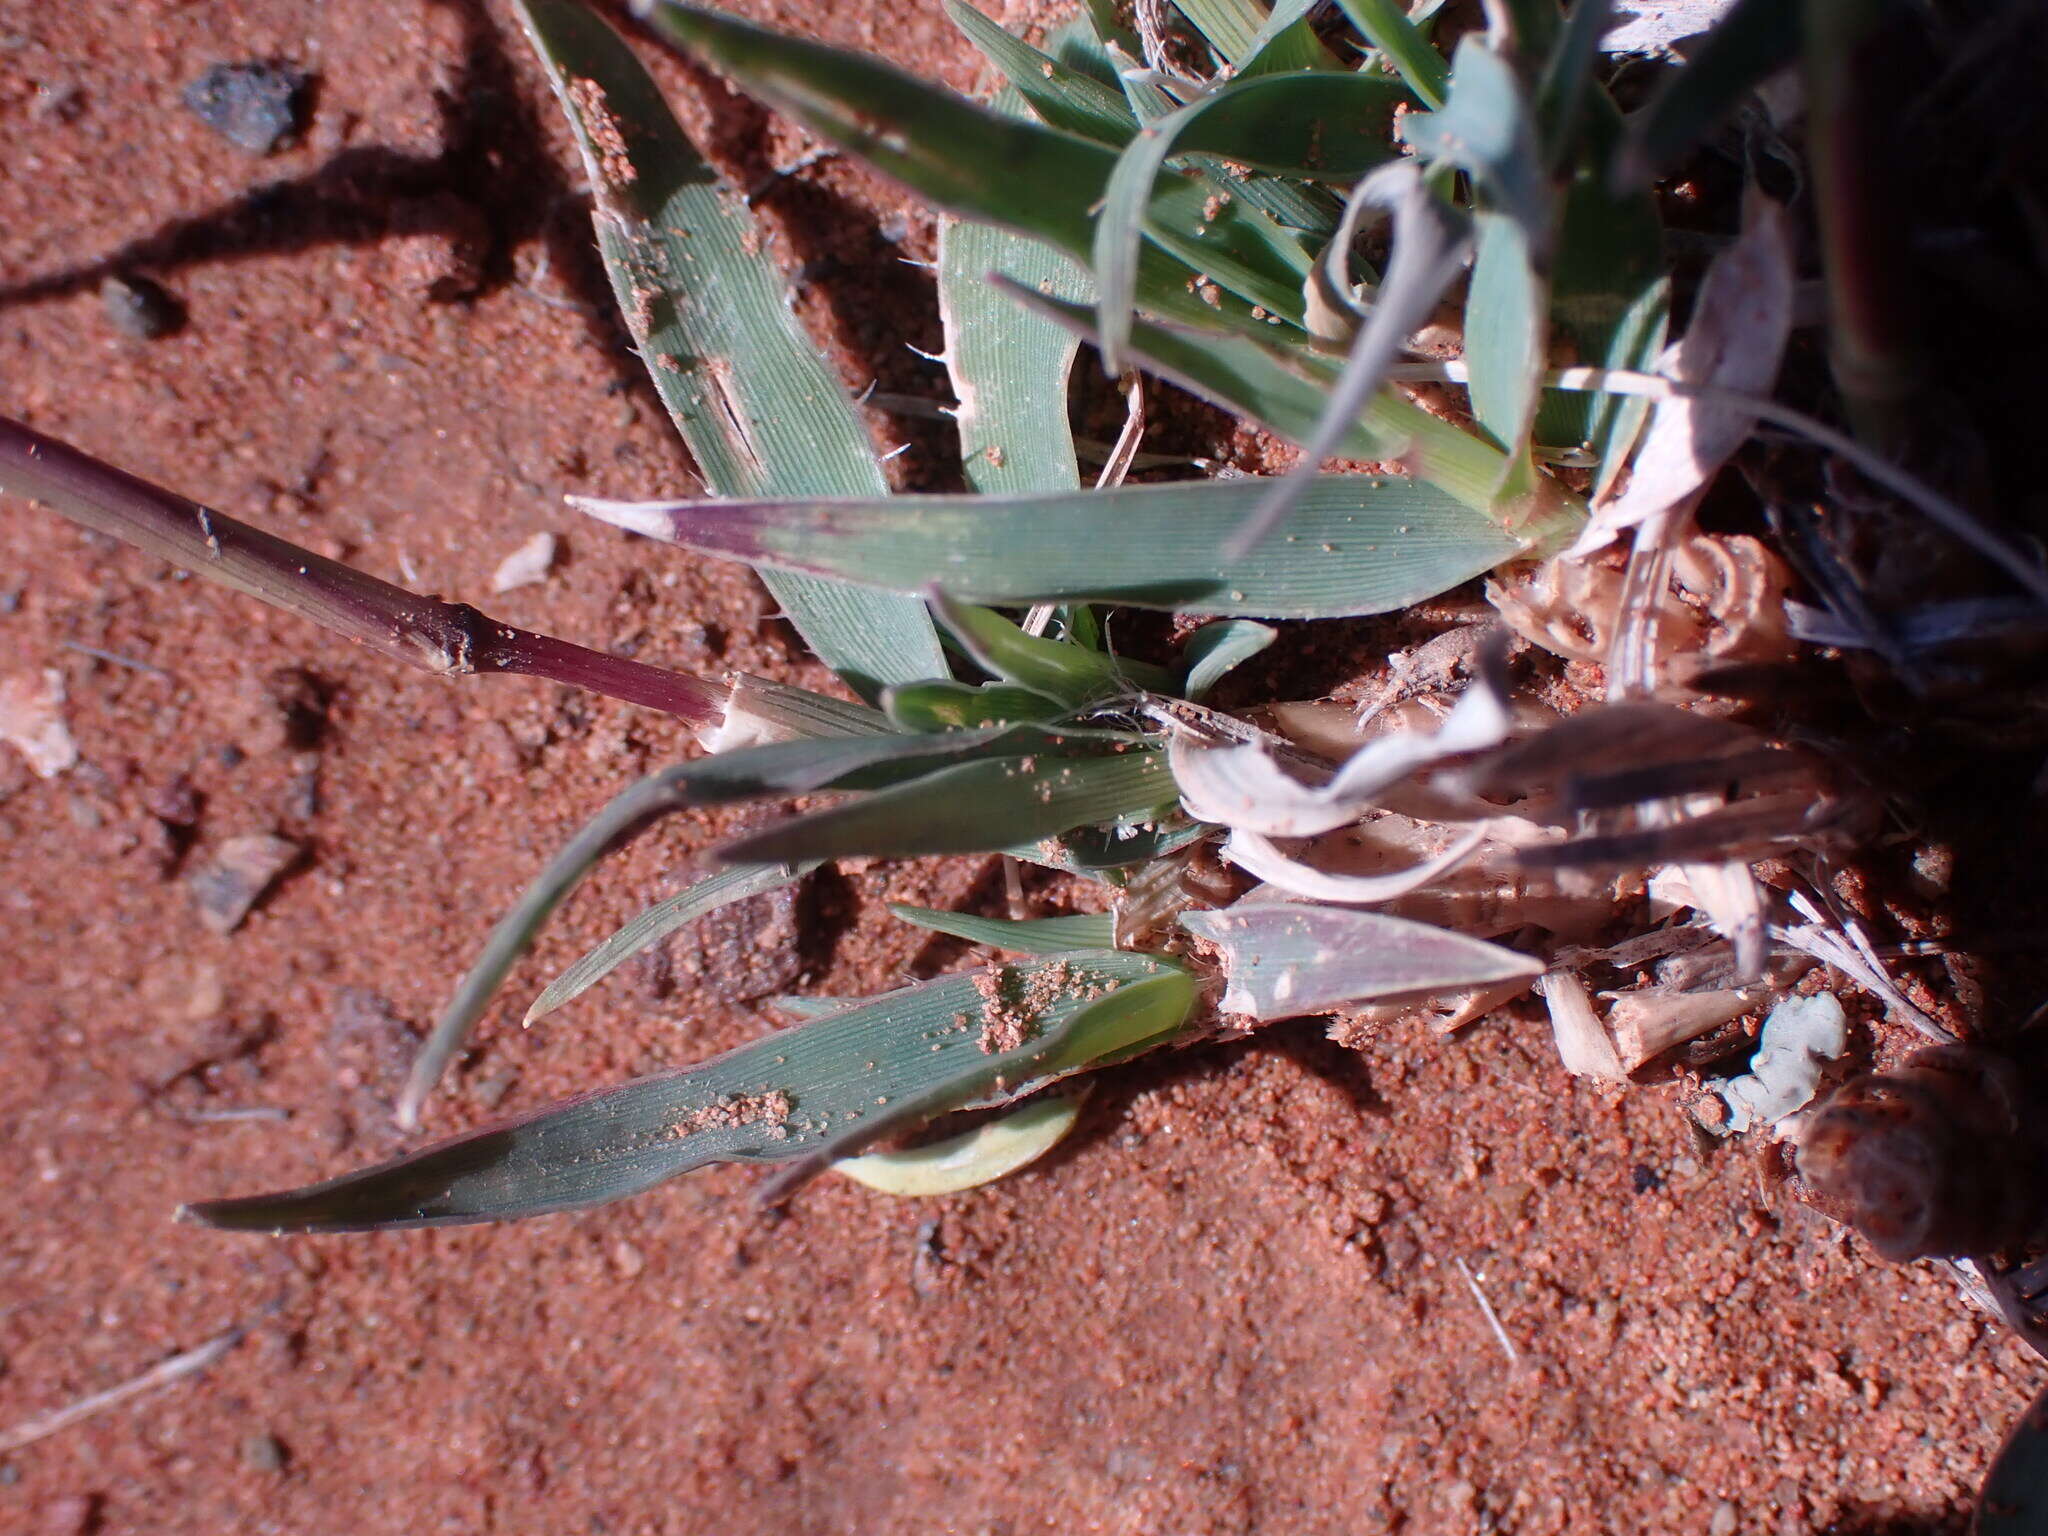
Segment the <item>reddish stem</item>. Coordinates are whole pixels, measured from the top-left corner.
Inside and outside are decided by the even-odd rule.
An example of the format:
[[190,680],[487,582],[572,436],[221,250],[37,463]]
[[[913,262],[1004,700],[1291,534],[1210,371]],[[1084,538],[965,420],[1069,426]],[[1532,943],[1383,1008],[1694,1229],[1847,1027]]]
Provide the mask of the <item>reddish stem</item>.
[[723,717],[725,686],[502,624],[468,605],[413,593],[256,529],[151,483],[0,415],[0,488],[33,499],[68,518],[346,636],[386,656],[439,675],[510,673],[537,676],[659,710],[702,727]]

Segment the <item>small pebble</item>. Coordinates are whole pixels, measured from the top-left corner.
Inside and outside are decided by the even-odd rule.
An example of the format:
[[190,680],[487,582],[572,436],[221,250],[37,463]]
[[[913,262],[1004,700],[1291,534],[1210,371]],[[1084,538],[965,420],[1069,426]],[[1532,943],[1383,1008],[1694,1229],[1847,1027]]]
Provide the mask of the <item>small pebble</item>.
[[46,82],[37,84],[30,108],[31,115],[41,121],[68,124],[75,122],[83,115],[86,105],[85,94],[76,82]]
[[189,828],[197,824],[202,808],[201,798],[188,775],[181,772],[146,792],[144,803],[149,812],[162,822],[174,827]]
[[187,107],[209,127],[239,147],[255,155],[269,155],[299,130],[301,109],[310,76],[288,64],[254,61],[212,66],[186,87],[182,97]]
[[216,850],[212,858],[190,876],[188,883],[202,923],[215,934],[225,935],[235,930],[279,876],[297,860],[302,850],[296,842],[270,835],[255,835],[229,839]]
[[494,1111],[517,1080],[517,1072],[502,1068],[481,1074],[468,1084],[469,1095],[473,1102],[486,1111]]
[[97,1494],[71,1494],[54,1499],[41,1508],[40,1536],[89,1536],[99,1525],[101,1500]]
[[288,1454],[282,1442],[275,1436],[266,1432],[260,1432],[247,1436],[242,1443],[242,1454],[245,1464],[259,1472],[274,1474],[281,1472],[286,1466]]
[[186,316],[182,304],[164,288],[148,278],[111,274],[101,281],[99,296],[109,322],[122,334],[140,340],[155,340],[174,334],[184,326]]

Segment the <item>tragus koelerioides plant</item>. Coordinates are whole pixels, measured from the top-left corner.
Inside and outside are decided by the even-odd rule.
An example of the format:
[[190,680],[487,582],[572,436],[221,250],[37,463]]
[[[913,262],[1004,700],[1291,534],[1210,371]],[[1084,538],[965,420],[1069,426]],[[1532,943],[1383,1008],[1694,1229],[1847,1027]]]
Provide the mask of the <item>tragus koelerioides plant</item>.
[[[1937,1128],[1943,1103],[2018,1100],[1895,984],[1870,939],[1829,895],[1829,863],[1869,834],[1881,807],[1822,753],[1742,724],[1717,680],[1783,663],[1800,639],[1862,644],[1842,582],[1813,610],[1787,600],[1793,573],[1759,538],[1700,532],[1693,509],[1762,420],[1927,520],[2040,605],[2048,580],[2022,550],[1896,461],[1896,376],[1839,259],[1856,216],[1834,138],[1811,136],[1837,391],[1848,433],[1771,397],[1798,315],[1796,218],[1751,177],[1736,233],[1716,244],[1678,339],[1655,177],[1742,107],[1747,146],[1794,154],[1749,100],[1764,79],[1803,60],[1814,97],[1832,101],[1834,63],[1801,55],[1802,22],[1845,7],[1743,0],[1631,115],[1609,90],[1607,4],[1502,3],[1445,55],[1425,15],[1374,0],[1190,0],[1123,18],[1104,0],[1034,48],[958,0],[945,9],[1006,83],[982,106],[857,56],[679,3],[644,8],[652,32],[942,210],[937,277],[965,491],[894,496],[851,402],[796,319],[746,203],[704,162],[621,35],[569,0],[517,6],[582,148],[600,249],[633,339],[699,470],[701,490],[656,504],[579,503],[630,532],[751,565],[851,699],[740,677],[707,682],[526,633],[323,560],[10,424],[0,430],[0,481],[72,517],[430,671],[527,671],[665,710],[696,726],[706,755],[656,772],[601,809],[502,920],[425,1045],[399,1107],[410,1126],[537,929],[604,855],[678,809],[830,793],[844,798],[726,845],[722,869],[641,914],[554,980],[526,1016],[551,1014],[696,917],[845,857],[1001,853],[1101,882],[1107,910],[1014,921],[899,907],[899,917],[1019,957],[868,999],[785,999],[801,1022],[707,1063],[640,1079],[299,1191],[199,1202],[186,1214],[221,1229],[324,1232],[507,1219],[613,1201],[715,1161],[778,1164],[772,1199],[828,1166],[904,1195],[961,1189],[1017,1169],[1075,1123],[1077,1073],[1287,1017],[1336,1013],[1356,1041],[1388,1010],[1424,1010],[1448,1032],[1536,986],[1570,1072],[1619,1083],[1767,1012],[1758,1050],[1695,1053],[1702,1124],[1797,1144],[1814,1187],[1895,1256],[1955,1259],[2031,1339],[2042,1337],[2025,1259],[2040,1223],[1894,1223],[1897,1163],[1853,1116],[1906,1095]],[[1275,640],[1270,624],[1398,611],[1484,575],[1494,615],[1410,652],[1371,699],[1222,712],[1204,701],[1221,677]],[[1145,425],[1143,374],[1168,381],[1303,448],[1287,475],[1129,484]],[[1831,1102],[1852,1026],[1818,967],[1947,1054]],[[1095,484],[1083,484],[1067,404],[1081,345],[1128,382],[1129,422]],[[1117,608],[1166,609],[1185,620],[1177,653],[1143,660],[1118,649]],[[1600,669],[1558,712],[1560,657]]]

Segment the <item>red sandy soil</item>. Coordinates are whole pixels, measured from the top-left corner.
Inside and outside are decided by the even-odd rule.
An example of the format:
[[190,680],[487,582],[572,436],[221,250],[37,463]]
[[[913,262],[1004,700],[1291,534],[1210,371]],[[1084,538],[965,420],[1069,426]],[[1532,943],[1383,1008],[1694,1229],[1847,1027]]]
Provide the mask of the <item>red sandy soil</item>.
[[[444,683],[399,669],[10,500],[0,504],[0,673],[60,672],[82,762],[49,781],[0,750],[0,1147],[15,1175],[0,1228],[0,1428],[114,1385],[234,1324],[248,1336],[212,1368],[0,1459],[0,1530],[30,1532],[1195,1532],[1909,1531],[1956,1528],[1995,1441],[2041,1380],[2038,1361],[1960,1306],[1939,1274],[1890,1267],[1767,1185],[1748,1150],[1702,1150],[1668,1089],[1608,1095],[1566,1078],[1535,1018],[1504,1015],[1451,1044],[1417,1030],[1344,1052],[1308,1024],[1113,1075],[1059,1154],[992,1189],[912,1203],[826,1179],[771,1224],[747,1198],[756,1174],[715,1169],[614,1208],[496,1228],[274,1241],[173,1225],[179,1201],[316,1180],[398,1148],[387,1110],[409,1050],[496,915],[581,818],[686,739],[663,719],[521,678]],[[566,135],[503,10],[448,2],[47,5],[0,5],[0,401],[38,426],[294,539],[537,628],[689,669],[743,668],[821,685],[751,579],[572,519],[560,493],[648,494],[684,483],[682,456],[601,301]],[[559,918],[428,1119],[433,1135],[752,1038],[761,1015],[691,976],[734,959],[682,945],[676,991],[629,973],[531,1034],[516,1016],[543,979],[647,900],[722,824],[683,819],[619,860]],[[825,162],[768,198],[850,380],[935,396],[943,382],[899,345],[935,339],[927,276],[892,259],[930,253],[930,217],[844,162]],[[805,954],[811,990],[865,992],[961,957],[888,920],[882,902],[987,899],[985,867],[921,861],[845,873]],[[256,160],[191,118],[178,94],[209,63],[275,56],[319,76],[302,145]],[[743,8],[973,88],[969,50],[923,0],[828,7],[789,1]],[[274,831],[307,845],[307,859],[231,937],[201,927],[184,878],[226,838]],[[94,292],[104,261],[129,254],[188,307],[184,332],[150,343],[116,333]],[[801,141],[725,97],[720,144],[745,167],[791,158]],[[566,556],[546,584],[491,597],[496,563],[537,530],[560,532]],[[302,667],[326,697],[317,746],[285,741],[270,676]],[[910,481],[944,471],[936,437],[877,415],[878,434],[911,432]],[[156,816],[182,776],[199,798],[186,852]],[[1460,1265],[1492,1301],[1514,1359],[1491,1333]],[[679,100],[703,103],[704,83],[663,61]]]

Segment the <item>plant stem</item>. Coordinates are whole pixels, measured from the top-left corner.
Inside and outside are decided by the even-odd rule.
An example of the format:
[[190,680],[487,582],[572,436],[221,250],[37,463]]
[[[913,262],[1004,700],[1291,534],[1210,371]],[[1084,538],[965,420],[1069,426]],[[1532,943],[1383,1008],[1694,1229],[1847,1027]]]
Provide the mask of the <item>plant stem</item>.
[[1898,180],[1900,101],[1910,97],[1911,64],[1901,57],[1911,38],[1900,9],[1879,0],[1809,0],[1805,8],[1805,66],[1816,217],[1827,281],[1831,366],[1856,435],[1883,453],[1895,454],[1908,429],[1910,402],[1920,383],[1915,363],[1916,295],[1905,257],[1913,196]]
[[37,501],[71,520],[348,637],[381,654],[441,676],[504,673],[538,676],[668,713],[702,727],[723,717],[725,686],[505,625],[466,605],[414,593],[255,529],[0,415],[0,488]]

